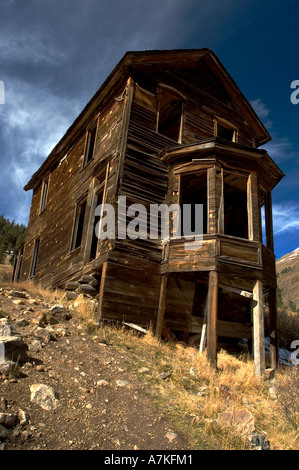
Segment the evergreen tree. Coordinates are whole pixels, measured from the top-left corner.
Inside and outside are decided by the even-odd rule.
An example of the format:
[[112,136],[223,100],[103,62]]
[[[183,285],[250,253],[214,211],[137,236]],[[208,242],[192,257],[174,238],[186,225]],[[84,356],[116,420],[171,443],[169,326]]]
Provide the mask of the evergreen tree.
[[5,258],[5,254],[11,254],[11,262],[13,262],[14,255],[18,250],[25,242],[26,228],[23,224],[16,224],[13,220],[12,222],[8,219],[4,218],[4,216],[0,214],[0,263],[3,263]]

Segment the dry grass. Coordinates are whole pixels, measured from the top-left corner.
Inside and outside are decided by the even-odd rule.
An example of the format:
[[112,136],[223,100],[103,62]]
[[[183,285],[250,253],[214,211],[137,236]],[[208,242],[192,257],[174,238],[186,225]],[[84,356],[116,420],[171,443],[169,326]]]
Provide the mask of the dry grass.
[[[254,415],[257,431],[270,441],[271,449],[284,450],[299,449],[298,440],[298,393],[299,387],[298,368],[281,368],[273,381],[269,382],[255,377],[253,361],[244,355],[236,357],[222,350],[218,355],[218,367],[217,372],[210,366],[204,354],[200,354],[196,348],[185,346],[179,343],[167,343],[159,341],[153,336],[152,332],[142,335],[126,327],[101,323],[98,327],[95,322],[95,303],[80,296],[75,304],[65,299],[65,293],[57,291],[52,292],[35,285],[18,284],[18,288],[23,287],[39,298],[47,302],[62,303],[72,309],[75,319],[84,324],[88,331],[98,335],[100,340],[129,356],[132,368],[139,378],[146,383],[148,392],[155,402],[170,418],[178,429],[189,435],[193,449],[247,449],[249,443],[232,430],[222,429],[215,424],[218,414],[224,411],[244,408]],[[275,387],[276,397],[269,397],[269,386]],[[164,380],[156,377],[165,372],[171,374]],[[140,373],[141,367],[148,368],[148,372]]]

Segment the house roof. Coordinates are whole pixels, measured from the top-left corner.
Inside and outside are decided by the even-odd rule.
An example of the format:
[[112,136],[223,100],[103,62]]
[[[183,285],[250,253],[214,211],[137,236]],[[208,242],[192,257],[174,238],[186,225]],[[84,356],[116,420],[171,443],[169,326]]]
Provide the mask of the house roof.
[[96,111],[101,105],[112,97],[116,87],[123,83],[129,78],[133,71],[146,66],[150,66],[161,67],[166,65],[195,67],[196,65],[200,67],[200,62],[203,58],[208,66],[220,80],[231,100],[236,103],[238,108],[255,134],[257,147],[271,140],[271,137],[251,106],[215,54],[211,49],[204,48],[202,49],[160,50],[127,52],[106,79],[99,89],[87,104],[51,152],[39,169],[34,174],[24,188],[26,191],[35,188],[39,183],[43,176],[55,166],[65,154],[70,147],[75,143],[82,133],[82,128],[88,125],[90,119]]

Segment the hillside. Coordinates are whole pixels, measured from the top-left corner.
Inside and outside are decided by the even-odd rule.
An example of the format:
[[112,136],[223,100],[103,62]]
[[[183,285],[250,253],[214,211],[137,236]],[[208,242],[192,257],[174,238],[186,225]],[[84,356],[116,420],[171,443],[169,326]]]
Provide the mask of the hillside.
[[278,260],[277,259],[276,265],[278,280],[278,286],[281,290],[281,295],[283,303],[292,310],[295,311],[299,308],[299,248],[298,248],[292,252],[285,255]]
[[163,450],[173,452],[177,450],[231,449],[282,450],[298,449],[298,368],[283,367],[273,376],[271,369],[262,380],[254,376],[254,363],[244,355],[238,357],[220,351],[217,371],[210,367],[204,354],[199,354],[196,348],[178,343],[160,342],[149,332],[145,335],[123,327],[104,324],[96,325],[94,319],[94,300],[82,297],[74,302],[66,300],[64,292],[51,292],[32,285],[18,284],[18,288],[0,285],[0,341],[5,343],[5,359],[0,365],[0,450],[140,450]]

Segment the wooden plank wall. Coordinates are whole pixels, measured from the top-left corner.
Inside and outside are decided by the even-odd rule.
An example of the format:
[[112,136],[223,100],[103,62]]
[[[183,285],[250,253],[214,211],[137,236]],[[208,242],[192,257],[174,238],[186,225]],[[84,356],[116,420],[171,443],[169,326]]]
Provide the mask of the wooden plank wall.
[[[124,101],[113,100],[105,109],[99,109],[97,135],[93,160],[84,168],[82,168],[86,141],[86,131],[82,128],[82,136],[65,157],[61,155],[61,162],[51,171],[46,210],[39,215],[39,208],[42,183],[34,190],[22,268],[22,279],[28,279],[35,238],[40,237],[40,247],[35,281],[41,282],[46,286],[55,286],[63,284],[66,280],[82,270],[84,249],[77,250],[70,252],[74,215],[77,200],[90,191],[92,179],[95,174],[100,175],[105,172],[107,161],[110,161],[110,166],[107,196],[107,202],[114,202],[119,152],[122,135],[122,122]],[[84,234],[82,244],[83,248],[87,233],[91,198],[88,198],[88,205],[85,218]]]

